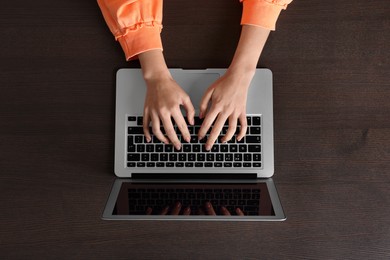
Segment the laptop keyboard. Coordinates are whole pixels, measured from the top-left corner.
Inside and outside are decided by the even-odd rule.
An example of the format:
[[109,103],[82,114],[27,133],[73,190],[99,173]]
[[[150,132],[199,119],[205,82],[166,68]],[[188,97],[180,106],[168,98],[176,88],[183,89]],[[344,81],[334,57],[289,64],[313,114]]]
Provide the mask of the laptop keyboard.
[[[138,168],[182,167],[191,168],[262,168],[261,145],[261,115],[247,115],[247,122],[248,126],[246,136],[239,141],[236,140],[236,136],[226,143],[220,143],[219,137],[210,151],[205,151],[205,145],[209,132],[203,140],[198,140],[197,134],[203,121],[196,116],[194,126],[189,125],[188,127],[191,137],[190,143],[187,143],[182,137],[179,129],[175,125],[175,129],[179,139],[182,143],[182,149],[176,150],[172,144],[165,144],[160,141],[154,136],[152,136],[152,141],[147,143],[143,133],[143,129],[142,124],[143,120],[143,116],[128,116],[127,157],[127,167]],[[225,135],[229,125],[225,124],[221,133],[221,136]],[[163,128],[160,130],[165,133]],[[237,134],[239,129],[237,127]]]
[[129,215],[143,215],[149,207],[153,210],[153,214],[158,214],[167,206],[172,208],[176,202],[180,202],[182,206],[181,208],[182,212],[186,207],[190,207],[192,216],[193,215],[199,214],[199,210],[204,206],[206,202],[210,202],[218,215],[222,205],[232,214],[235,215],[235,209],[239,208],[243,211],[245,215],[259,215],[260,189],[256,188],[247,188],[243,189],[231,188],[190,188],[162,188],[151,189],[142,188],[138,189],[134,188],[128,189]]

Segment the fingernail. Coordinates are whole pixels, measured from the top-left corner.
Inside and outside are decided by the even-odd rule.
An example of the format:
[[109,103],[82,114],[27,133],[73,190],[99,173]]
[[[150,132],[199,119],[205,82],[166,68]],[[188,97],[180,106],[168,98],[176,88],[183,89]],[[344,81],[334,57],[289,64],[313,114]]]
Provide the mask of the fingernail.
[[209,145],[207,145],[205,146],[206,150],[210,150],[211,148],[211,146]]
[[202,119],[203,117],[203,112],[200,112],[199,114],[199,118]]
[[150,139],[152,138],[148,137],[146,139],[148,143],[152,140]]
[[189,143],[191,139],[190,136],[186,136],[185,139],[186,142]]
[[177,208],[181,206],[181,203],[180,202],[176,202],[175,205],[176,209]]
[[211,203],[209,202],[206,203],[206,208],[209,208],[207,209],[211,208]]

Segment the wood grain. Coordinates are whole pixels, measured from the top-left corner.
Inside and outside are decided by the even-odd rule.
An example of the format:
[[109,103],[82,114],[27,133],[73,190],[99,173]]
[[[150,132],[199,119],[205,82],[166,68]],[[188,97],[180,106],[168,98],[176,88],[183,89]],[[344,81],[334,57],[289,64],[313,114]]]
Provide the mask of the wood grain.
[[[295,1],[281,14],[276,31],[272,33],[257,66],[270,68],[274,74],[275,180],[288,220],[278,223],[150,222],[101,221],[100,217],[113,181],[115,71],[121,67],[139,67],[138,61],[127,63],[120,48],[107,28],[95,1],[65,1],[53,0],[27,1],[16,0],[3,2],[0,9],[0,206],[0,259],[7,259],[249,259],[390,259],[390,190],[390,87],[389,74],[390,10],[387,0],[363,1]],[[229,66],[239,35],[241,10],[239,1],[172,1],[164,1],[164,27],[162,35],[166,60],[170,67],[195,68],[221,68]]]

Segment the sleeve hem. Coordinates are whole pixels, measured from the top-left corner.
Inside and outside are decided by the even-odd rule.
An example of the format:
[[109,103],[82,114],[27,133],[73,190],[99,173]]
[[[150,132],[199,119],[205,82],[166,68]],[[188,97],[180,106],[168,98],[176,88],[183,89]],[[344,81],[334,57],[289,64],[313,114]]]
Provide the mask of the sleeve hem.
[[276,22],[279,16],[282,9],[284,9],[284,6],[277,5],[270,3],[266,1],[259,1],[247,0],[243,2],[243,10],[241,22],[241,25],[255,25],[274,31],[276,26]]
[[161,27],[157,26],[143,26],[135,30],[129,30],[124,36],[118,37],[117,41],[118,40],[125,54],[126,60],[133,60],[138,58],[137,55],[146,51],[154,49],[162,49],[162,43],[160,35]]

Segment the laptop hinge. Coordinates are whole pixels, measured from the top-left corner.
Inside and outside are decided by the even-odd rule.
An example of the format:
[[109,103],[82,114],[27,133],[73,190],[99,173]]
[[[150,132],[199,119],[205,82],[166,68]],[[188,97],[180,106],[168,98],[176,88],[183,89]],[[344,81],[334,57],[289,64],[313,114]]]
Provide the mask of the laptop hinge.
[[132,176],[133,179],[168,179],[177,180],[182,179],[186,180],[187,179],[200,179],[205,180],[203,179],[216,180],[231,180],[238,179],[236,180],[249,179],[256,179],[258,174],[254,173],[231,174],[223,174],[201,173],[196,173],[192,174],[184,173],[163,173],[165,174],[157,173],[133,173]]

